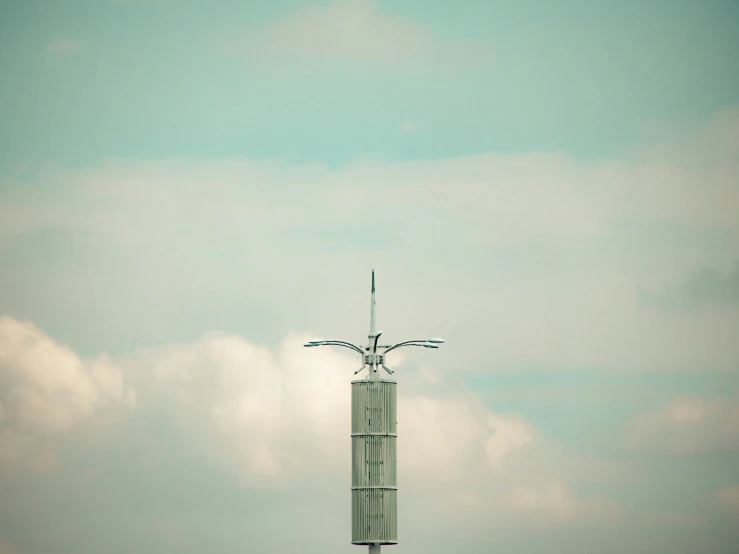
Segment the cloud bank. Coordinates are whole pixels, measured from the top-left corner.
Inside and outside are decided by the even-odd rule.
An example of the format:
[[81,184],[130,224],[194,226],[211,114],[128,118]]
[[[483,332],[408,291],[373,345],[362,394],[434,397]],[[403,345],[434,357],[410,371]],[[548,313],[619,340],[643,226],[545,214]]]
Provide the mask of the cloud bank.
[[85,422],[102,418],[120,408],[133,409],[136,405],[136,391],[124,383],[121,371],[104,354],[92,360],[83,360],[70,349],[49,337],[32,324],[2,316],[0,325],[0,472],[28,466],[49,464],[53,459],[51,447],[57,438]]
[[[140,349],[124,355],[83,358],[30,324],[6,317],[0,323],[0,395],[3,407],[0,467],[0,495],[14,503],[0,502],[0,521],[32,521],[43,544],[65,544],[65,532],[86,535],[81,520],[105,530],[104,537],[121,545],[154,545],[161,551],[211,543],[221,524],[208,520],[201,508],[208,503],[227,520],[239,513],[256,523],[247,532],[261,549],[294,548],[307,532],[326,542],[330,551],[348,515],[344,495],[350,483],[350,435],[349,382],[357,360],[338,351],[302,348],[308,336],[291,332],[276,349],[258,345],[233,333],[211,332],[194,341]],[[453,540],[456,525],[466,525],[484,542],[493,517],[499,526],[525,516],[533,526],[586,524],[611,520],[614,507],[604,499],[582,497],[570,466],[589,472],[577,456],[542,436],[533,424],[518,414],[498,413],[484,407],[478,397],[429,380],[428,371],[408,369],[399,356],[395,365],[404,375],[399,394],[399,477],[403,501],[401,520],[408,533],[421,538],[420,522],[443,518],[440,539]],[[27,535],[7,537],[25,551],[38,551]],[[307,516],[318,508],[333,519],[317,526]],[[124,519],[106,517],[114,506],[123,506],[132,515]],[[291,535],[278,539],[269,529],[290,527]],[[71,507],[64,514],[51,507],[61,503]],[[43,465],[44,456],[56,463]]]
[[[0,285],[18,292],[0,303],[6,313],[23,314],[88,352],[129,349],[138,341],[151,345],[174,339],[191,340],[212,329],[229,329],[274,346],[287,328],[361,333],[356,306],[364,306],[370,257],[379,271],[382,316],[396,322],[395,333],[441,334],[460,346],[453,362],[477,371],[523,368],[587,368],[676,371],[732,371],[739,367],[739,311],[732,295],[734,276],[715,273],[734,267],[739,247],[738,153],[722,141],[739,120],[732,111],[695,132],[691,158],[680,156],[685,144],[666,141],[659,151],[647,150],[627,159],[587,164],[559,153],[485,154],[446,159],[399,162],[362,161],[340,168],[241,158],[190,160],[111,160],[86,168],[47,167],[4,177],[0,195]],[[696,272],[703,276],[680,293],[701,302],[701,310],[668,310],[648,299],[660,293],[662,284]],[[431,363],[449,367],[451,359],[442,351]],[[479,348],[495,336],[495,349]],[[49,195],[32,194],[39,187],[48,187]],[[717,156],[714,145],[721,144],[726,155]],[[352,326],[337,330],[337,320]],[[90,290],[100,291],[91,303]]]

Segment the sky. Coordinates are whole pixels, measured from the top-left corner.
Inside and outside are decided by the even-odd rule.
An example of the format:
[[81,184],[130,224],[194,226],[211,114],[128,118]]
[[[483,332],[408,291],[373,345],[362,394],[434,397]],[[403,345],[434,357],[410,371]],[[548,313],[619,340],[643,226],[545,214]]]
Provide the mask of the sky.
[[377,321],[388,341],[437,336],[447,340],[440,350],[400,350],[387,357],[398,381],[399,543],[392,553],[490,553],[736,554],[739,533],[739,4],[729,1],[438,1],[3,0],[0,11],[0,554],[359,552],[351,543],[349,391],[358,360],[343,351],[301,347],[311,337],[334,337],[361,343],[368,332],[371,270],[377,274]]

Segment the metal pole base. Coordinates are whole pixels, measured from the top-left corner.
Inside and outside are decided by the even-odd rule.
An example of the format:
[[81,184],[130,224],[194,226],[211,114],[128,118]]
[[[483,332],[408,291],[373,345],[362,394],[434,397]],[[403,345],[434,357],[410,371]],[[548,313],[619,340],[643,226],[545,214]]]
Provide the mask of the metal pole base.
[[376,543],[371,543],[369,546],[369,554],[380,554],[381,550],[381,545]]

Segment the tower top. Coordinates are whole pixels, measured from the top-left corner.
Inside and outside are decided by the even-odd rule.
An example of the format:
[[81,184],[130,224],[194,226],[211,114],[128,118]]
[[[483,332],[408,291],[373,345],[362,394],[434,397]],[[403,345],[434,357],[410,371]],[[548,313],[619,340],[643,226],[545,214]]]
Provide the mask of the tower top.
[[[314,347],[326,345],[346,347],[362,355],[363,366],[354,372],[356,375],[369,365],[369,380],[376,380],[380,378],[378,368],[382,368],[389,374],[394,374],[393,370],[385,366],[385,356],[391,351],[401,347],[414,346],[436,349],[445,340],[436,338],[410,340],[388,345],[378,345],[378,340],[382,333],[376,329],[376,292],[375,273],[372,269],[371,294],[370,329],[367,345],[360,346],[346,341],[334,339],[314,339],[303,345],[307,347]],[[379,347],[381,351],[377,352]]]

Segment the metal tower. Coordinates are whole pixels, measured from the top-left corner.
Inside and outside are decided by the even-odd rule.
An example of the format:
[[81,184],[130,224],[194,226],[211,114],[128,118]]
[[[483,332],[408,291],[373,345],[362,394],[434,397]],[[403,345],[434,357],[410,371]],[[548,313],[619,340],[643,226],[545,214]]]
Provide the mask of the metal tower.
[[341,340],[311,340],[303,346],[310,347],[329,345],[349,348],[362,355],[363,365],[355,371],[355,375],[368,367],[370,371],[365,379],[352,381],[352,544],[368,545],[370,554],[380,554],[381,545],[397,544],[396,393],[396,381],[381,378],[379,368],[393,375],[393,371],[385,365],[385,357],[392,350],[407,346],[418,346],[437,349],[444,340],[438,338],[409,340],[390,345],[378,345],[378,340],[383,331],[376,331],[375,320],[375,279],[373,270],[372,275],[370,328],[367,345],[360,346]]

